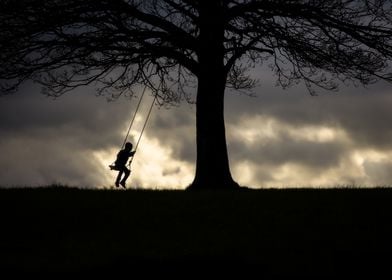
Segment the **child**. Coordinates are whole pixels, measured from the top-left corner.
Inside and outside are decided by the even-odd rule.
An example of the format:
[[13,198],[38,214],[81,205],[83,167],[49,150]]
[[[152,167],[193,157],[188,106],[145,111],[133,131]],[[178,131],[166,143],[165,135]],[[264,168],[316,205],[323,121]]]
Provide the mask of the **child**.
[[[116,187],[119,187],[119,183],[122,187],[126,188],[126,181],[130,174],[130,171],[126,166],[127,163],[129,158],[134,156],[135,152],[136,151],[132,151],[133,146],[132,143],[128,142],[125,145],[124,149],[120,150],[117,155],[117,158],[115,162],[115,167],[114,169],[119,171],[118,175],[115,182]],[[124,176],[121,180],[121,178],[124,173]]]

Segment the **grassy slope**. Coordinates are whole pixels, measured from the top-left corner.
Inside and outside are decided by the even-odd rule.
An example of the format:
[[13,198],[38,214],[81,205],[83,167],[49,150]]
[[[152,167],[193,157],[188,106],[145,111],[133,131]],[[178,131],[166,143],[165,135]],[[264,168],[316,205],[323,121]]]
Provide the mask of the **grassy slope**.
[[176,271],[181,268],[198,274],[205,268],[233,273],[254,270],[261,275],[272,276],[294,272],[323,276],[336,276],[342,269],[348,274],[381,273],[390,262],[392,243],[392,189],[349,189],[315,190],[306,189],[215,192],[153,191],[98,191],[67,188],[44,188],[40,189],[22,189],[0,190],[0,213],[1,217],[0,262],[4,269],[16,272],[86,272],[133,271],[141,269],[145,272]]

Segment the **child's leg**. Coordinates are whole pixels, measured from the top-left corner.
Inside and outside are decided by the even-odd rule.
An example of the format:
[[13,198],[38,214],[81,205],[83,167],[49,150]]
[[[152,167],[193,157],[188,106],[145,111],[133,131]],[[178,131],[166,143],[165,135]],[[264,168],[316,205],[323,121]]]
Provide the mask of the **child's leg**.
[[121,177],[124,172],[124,170],[122,169],[120,169],[117,176],[115,183],[115,184],[118,188],[119,182],[120,184]]
[[125,167],[123,170],[124,174],[124,176],[122,180],[121,179],[121,184],[124,185],[125,185],[125,183],[128,178],[130,174],[130,170],[129,169]]

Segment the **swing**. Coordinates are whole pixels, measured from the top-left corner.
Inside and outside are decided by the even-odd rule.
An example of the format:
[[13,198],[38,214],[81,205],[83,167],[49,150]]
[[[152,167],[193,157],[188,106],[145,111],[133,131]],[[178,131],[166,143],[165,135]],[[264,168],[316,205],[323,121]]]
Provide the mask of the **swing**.
[[115,164],[115,162],[113,162],[113,163],[109,165],[110,170],[120,171],[119,170],[119,169]]
[[[121,148],[121,150],[123,149],[126,143],[132,127],[136,116],[145,93],[147,87],[145,86],[141,96],[137,105],[136,109],[129,126]],[[137,143],[134,151],[136,152],[147,123],[149,119],[153,106],[157,97],[156,93],[149,109],[146,119],[144,123],[141,131],[139,135]],[[119,167],[113,161],[113,163],[109,165],[110,170],[112,170],[119,171]],[[133,160],[134,156],[132,156],[128,164],[129,169]]]

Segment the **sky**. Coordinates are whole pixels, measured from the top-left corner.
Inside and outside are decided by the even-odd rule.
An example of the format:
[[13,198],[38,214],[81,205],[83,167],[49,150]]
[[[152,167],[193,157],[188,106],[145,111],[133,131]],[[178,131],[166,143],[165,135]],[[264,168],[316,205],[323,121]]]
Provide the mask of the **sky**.
[[[252,73],[259,79],[258,86],[253,89],[254,96],[249,96],[230,91],[226,91],[225,108],[226,132],[230,164],[233,177],[240,185],[252,188],[345,187],[392,186],[392,85],[381,82],[366,88],[342,84],[338,92],[317,91],[318,96],[311,96],[302,84],[285,89],[276,86],[276,79],[267,69],[259,68]],[[0,187],[32,187],[56,184],[86,188],[113,188],[116,172],[107,168],[113,161],[124,140],[129,124],[137,105],[138,99],[123,96],[109,102],[105,96],[97,96],[93,87],[79,88],[56,99],[43,95],[38,85],[28,82],[17,93],[0,97]],[[128,188],[165,189],[184,189],[193,181],[196,157],[195,105],[182,103],[174,108],[154,107],[132,164],[132,172],[128,182]],[[145,96],[130,135],[129,141],[136,143],[152,100],[152,96]]]

